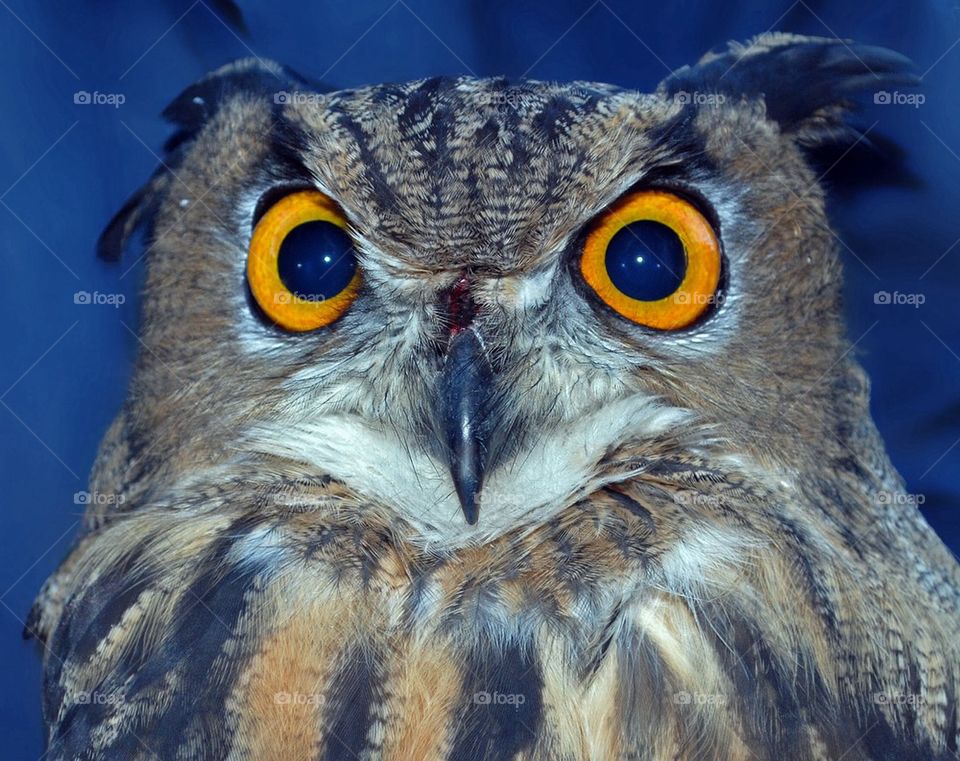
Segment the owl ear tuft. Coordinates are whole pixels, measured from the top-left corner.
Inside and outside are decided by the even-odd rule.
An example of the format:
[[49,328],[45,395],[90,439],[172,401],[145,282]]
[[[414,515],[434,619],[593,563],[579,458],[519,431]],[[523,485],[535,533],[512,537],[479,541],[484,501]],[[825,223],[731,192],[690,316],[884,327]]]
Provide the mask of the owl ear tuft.
[[[223,103],[241,93],[266,95],[282,92],[293,87],[304,87],[309,85],[306,79],[290,69],[272,61],[253,58],[248,58],[232,62],[212,72],[188,87],[163,110],[162,114],[165,119],[178,127],[181,133],[195,133],[218,112]],[[174,135],[172,140],[182,136]]]
[[98,240],[97,251],[99,257],[108,261],[118,261],[134,233],[153,218],[157,203],[170,182],[172,171],[176,170],[186,151],[205,124],[210,121],[227,101],[240,94],[252,94],[272,98],[271,103],[277,102],[275,95],[283,91],[305,87],[319,91],[326,89],[310,83],[290,69],[273,62],[250,58],[235,61],[212,72],[187,88],[163,110],[163,117],[177,128],[174,134],[167,140],[162,164],[143,187],[136,191],[112,218]]
[[833,38],[820,38],[781,33],[766,33],[745,44],[730,42],[726,51],[707,53],[696,65],[679,68],[659,85],[659,91],[673,97],[680,93],[719,93],[734,97],[763,98],[768,117],[805,147],[858,138],[860,134],[845,121],[855,106],[853,97],[872,90],[875,98],[884,97],[889,86],[917,86],[921,81],[912,71],[912,62],[900,54],[885,48],[858,44]]

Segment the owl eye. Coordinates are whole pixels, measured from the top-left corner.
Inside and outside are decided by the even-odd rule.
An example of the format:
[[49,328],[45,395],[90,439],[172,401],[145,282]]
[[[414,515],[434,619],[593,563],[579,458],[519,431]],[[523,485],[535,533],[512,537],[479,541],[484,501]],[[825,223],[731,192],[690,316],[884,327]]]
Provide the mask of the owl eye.
[[334,202],[319,191],[299,191],[285,196],[269,208],[257,224],[251,239],[247,264],[247,279],[254,298],[266,315],[281,327],[296,332],[310,331],[329,325],[343,315],[356,296],[360,285],[360,275],[353,242],[347,231],[347,221]]
[[658,330],[672,330],[690,326],[714,302],[720,279],[721,261],[720,244],[709,221],[687,200],[663,190],[644,190],[629,195],[607,210],[589,229],[579,266],[584,280],[610,308],[635,323]]

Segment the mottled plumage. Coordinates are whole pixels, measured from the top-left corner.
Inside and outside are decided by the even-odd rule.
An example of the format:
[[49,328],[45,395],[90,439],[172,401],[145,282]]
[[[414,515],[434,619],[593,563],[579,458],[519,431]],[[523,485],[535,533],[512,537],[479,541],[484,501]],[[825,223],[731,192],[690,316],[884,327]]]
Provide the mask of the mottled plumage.
[[[652,95],[602,85],[439,79],[321,94],[279,67],[248,61],[225,67],[186,91],[166,112],[179,127],[165,164],[108,227],[100,250],[114,259],[139,224],[150,227],[140,355],[126,404],[104,440],[90,490],[123,498],[91,506],[84,535],[39,598],[28,627],[44,644],[47,759],[550,759],[956,759],[960,626],[957,564],[906,496],[868,414],[868,384],[840,324],[840,265],[806,149],[849,136],[844,99],[860,89],[909,80],[903,59],[887,51],[832,41],[768,34],[675,73]],[[642,329],[596,302],[572,267],[586,224],[628,190],[652,185],[694,197],[712,219],[724,247],[723,297],[696,325],[670,333]],[[339,203],[353,226],[365,279],[360,295],[341,321],[314,333],[287,334],[261,318],[245,287],[244,269],[253,221],[277,191],[315,186]],[[444,293],[468,271],[476,328],[493,371],[492,432],[477,526],[465,523],[429,409],[449,320]]]

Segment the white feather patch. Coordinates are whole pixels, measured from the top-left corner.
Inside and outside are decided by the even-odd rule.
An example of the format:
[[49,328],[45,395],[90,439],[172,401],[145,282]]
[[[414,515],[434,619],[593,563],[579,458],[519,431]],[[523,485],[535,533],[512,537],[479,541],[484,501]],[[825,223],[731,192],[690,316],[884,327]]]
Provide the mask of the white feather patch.
[[682,538],[664,555],[661,565],[661,572],[665,591],[685,599],[694,610],[703,601],[716,601],[728,594],[743,592],[742,583],[746,568],[757,562],[759,557],[767,547],[760,537],[744,529],[733,530],[704,523],[697,523],[687,530]]
[[[344,483],[362,497],[396,512],[415,529],[424,546],[439,545],[447,548],[485,542],[515,528],[541,522],[612,479],[600,475],[598,465],[609,450],[625,442],[649,440],[663,435],[690,418],[687,411],[665,406],[648,396],[636,395],[612,403],[565,424],[557,426],[507,462],[487,473],[480,504],[480,519],[475,527],[465,523],[448,469],[395,431],[384,429],[356,415],[330,415],[294,425],[259,424],[250,429],[241,444],[244,449],[280,456],[306,464]],[[617,481],[630,474],[618,474]]]

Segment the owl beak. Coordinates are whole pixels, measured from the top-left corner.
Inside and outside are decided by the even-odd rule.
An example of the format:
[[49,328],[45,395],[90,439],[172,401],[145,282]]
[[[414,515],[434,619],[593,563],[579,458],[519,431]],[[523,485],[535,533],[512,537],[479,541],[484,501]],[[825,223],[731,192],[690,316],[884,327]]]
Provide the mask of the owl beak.
[[483,485],[486,435],[487,431],[486,413],[492,385],[492,370],[486,356],[479,336],[472,326],[454,333],[450,340],[436,388],[437,422],[447,450],[452,479],[467,523],[473,526],[478,521],[479,497]]

